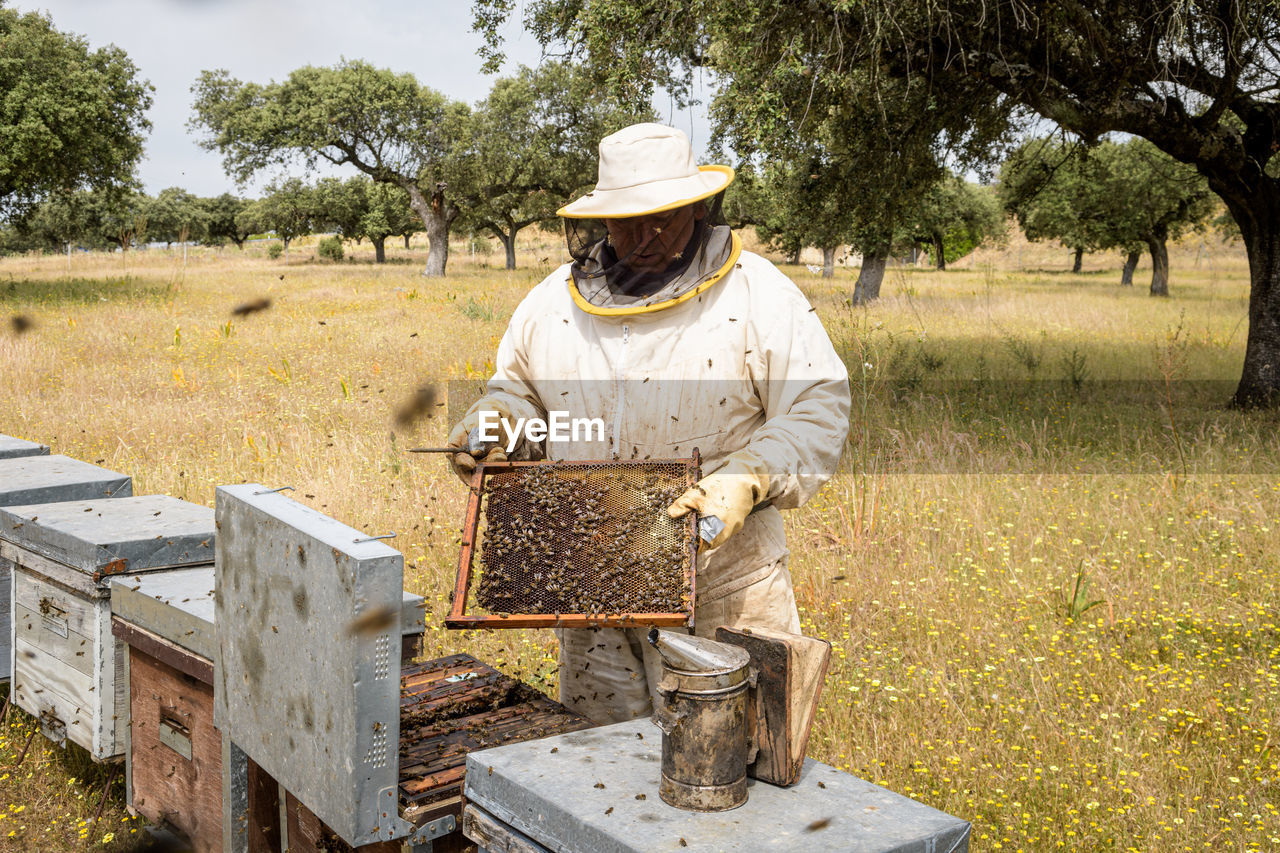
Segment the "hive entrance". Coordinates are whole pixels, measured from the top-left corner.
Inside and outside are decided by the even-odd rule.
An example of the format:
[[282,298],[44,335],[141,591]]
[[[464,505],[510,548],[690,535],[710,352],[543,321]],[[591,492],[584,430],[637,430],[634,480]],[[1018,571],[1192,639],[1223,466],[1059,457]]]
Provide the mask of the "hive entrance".
[[691,625],[696,521],[690,516],[671,520],[666,507],[698,479],[695,459],[594,463],[511,463],[479,466],[473,480],[453,609],[446,624],[456,627],[522,627],[564,625]]

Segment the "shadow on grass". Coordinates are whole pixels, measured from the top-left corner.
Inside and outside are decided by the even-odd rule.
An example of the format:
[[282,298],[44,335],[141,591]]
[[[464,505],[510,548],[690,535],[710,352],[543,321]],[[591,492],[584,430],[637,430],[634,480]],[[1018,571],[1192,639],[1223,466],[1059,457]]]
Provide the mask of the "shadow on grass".
[[1031,275],[1066,276],[1083,276],[1096,277],[1115,275],[1119,270],[1110,268],[1091,270],[1083,270],[1078,272],[1074,272],[1070,270],[1056,269],[1031,268],[1027,269],[1019,270],[1020,273]]
[[48,280],[12,279],[0,283],[0,304],[11,305],[33,305],[86,304],[96,302],[151,300],[162,299],[166,294],[166,288],[131,278],[90,279],[84,278],[59,279]]

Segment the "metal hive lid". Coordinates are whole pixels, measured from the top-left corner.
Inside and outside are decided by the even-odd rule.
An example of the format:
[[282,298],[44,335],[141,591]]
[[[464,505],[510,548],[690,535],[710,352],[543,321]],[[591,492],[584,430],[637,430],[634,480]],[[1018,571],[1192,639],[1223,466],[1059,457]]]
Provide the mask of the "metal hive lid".
[[112,497],[126,497],[132,494],[132,477],[62,455],[37,455],[0,460],[0,506],[13,506],[75,500],[88,500]]
[[0,434],[0,459],[5,459],[31,456],[48,455],[50,451],[49,446],[6,435]]
[[117,577],[112,580],[111,612],[125,621],[151,632],[212,661],[217,647],[214,624],[215,592],[214,565]]
[[[218,641],[214,678],[214,723],[226,736],[352,847],[405,837],[413,828],[398,816],[397,801],[400,730],[400,615],[404,606],[403,556],[389,545],[257,483],[217,487],[216,630]],[[380,616],[376,622],[363,622],[364,616]]]
[[105,586],[109,576],[167,567],[205,565],[214,561],[214,510],[164,495],[0,507],[0,536],[22,548],[93,576],[94,580]]

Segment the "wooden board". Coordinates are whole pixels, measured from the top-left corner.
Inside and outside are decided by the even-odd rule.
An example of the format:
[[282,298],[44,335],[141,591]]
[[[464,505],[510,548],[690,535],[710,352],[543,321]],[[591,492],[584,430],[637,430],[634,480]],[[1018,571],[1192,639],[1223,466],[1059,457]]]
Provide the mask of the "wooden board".
[[463,831],[466,837],[474,842],[487,853],[548,853],[547,849],[473,805],[467,805],[463,815]]
[[501,673],[470,656],[461,654],[402,667],[401,690],[400,798],[404,818],[417,822],[432,806],[460,795],[464,777],[466,755],[475,750],[593,727],[590,721],[573,713],[531,687]]
[[87,749],[95,761],[107,761],[123,755],[125,736],[117,718],[124,715],[128,692],[120,646],[111,634],[109,600],[93,596],[87,597],[48,579],[32,575],[20,564],[14,573],[13,608],[15,641],[13,663],[16,684],[20,675],[24,690],[14,694],[19,706],[33,715],[52,715],[43,727],[52,738],[64,726],[68,738]]
[[282,828],[280,820],[281,812],[279,796],[280,786],[271,776],[249,758],[247,762],[248,812],[247,853],[280,853]]
[[132,806],[149,821],[181,831],[196,853],[217,853],[222,850],[221,737],[212,720],[213,687],[133,647],[130,654],[130,682]]
[[8,681],[12,674],[12,640],[13,634],[12,615],[12,563],[0,556],[0,680]]
[[90,751],[93,747],[93,731],[95,723],[91,698],[92,678],[72,668],[20,638],[14,645],[16,667],[13,682],[14,703],[41,721],[42,728],[48,730],[48,719],[51,715],[64,726],[66,738]]
[[752,701],[748,703],[748,737],[759,749],[756,759],[748,768],[748,775],[777,785],[788,786],[797,783],[803,766],[808,740],[830,657],[830,643],[826,641],[764,628],[735,628],[719,627],[716,632],[716,640],[743,647],[750,655],[752,667],[758,674]]

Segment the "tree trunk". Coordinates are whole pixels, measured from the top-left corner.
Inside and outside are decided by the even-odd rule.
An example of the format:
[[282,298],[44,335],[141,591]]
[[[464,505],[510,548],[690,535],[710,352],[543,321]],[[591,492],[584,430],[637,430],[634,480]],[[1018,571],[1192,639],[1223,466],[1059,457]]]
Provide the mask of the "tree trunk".
[[835,253],[836,251],[835,247],[823,247],[823,265],[822,278],[833,278],[834,272]]
[[1141,251],[1130,251],[1127,255],[1125,263],[1122,272],[1122,276],[1120,284],[1123,286],[1133,286],[1133,275],[1141,256]]
[[941,234],[934,234],[932,240],[934,257],[937,270],[941,271],[946,269],[946,265],[943,241]]
[[801,249],[798,247],[792,251],[787,260],[787,263],[793,265],[799,265]]
[[1264,176],[1247,196],[1220,192],[1240,229],[1247,250],[1250,272],[1249,325],[1242,376],[1232,400],[1232,404],[1243,409],[1280,406],[1280,182]]
[[1169,266],[1165,232],[1161,231],[1150,235],[1147,239],[1149,249],[1152,259],[1153,268],[1150,289],[1150,296],[1169,296]]
[[1074,256],[1072,272],[1075,273],[1080,273],[1082,270],[1082,260],[1084,252],[1083,247],[1076,247],[1074,250]]
[[429,244],[428,259],[422,275],[429,277],[444,277],[448,258],[448,235],[450,222],[452,218],[450,208],[444,196],[444,184],[437,184],[429,200],[415,182],[405,181],[402,186],[409,194],[411,207],[424,224]]
[[855,285],[853,299],[853,304],[860,305],[878,299],[885,270],[888,253],[887,248],[864,252],[862,264]]
[[511,232],[498,234],[505,250],[506,260],[506,270],[516,270],[516,254],[515,247],[516,229],[512,228]]
[[410,248],[410,242],[411,234],[407,233],[403,235],[404,245],[404,249],[409,250]]
[[385,243],[387,234],[375,237],[371,235],[370,239],[375,251],[375,263],[380,264],[385,263],[386,259],[385,250]]

